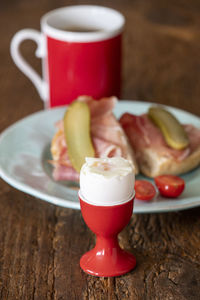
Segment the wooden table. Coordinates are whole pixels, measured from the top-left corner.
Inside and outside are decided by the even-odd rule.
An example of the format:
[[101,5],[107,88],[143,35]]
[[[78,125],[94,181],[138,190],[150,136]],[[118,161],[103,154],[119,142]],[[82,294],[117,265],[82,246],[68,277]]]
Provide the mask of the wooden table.
[[[0,185],[0,299],[147,299],[172,299],[185,300],[200,299],[200,208],[171,213],[133,215],[130,223],[120,236],[121,245],[130,250],[136,255],[138,265],[135,270],[119,278],[99,278],[88,276],[79,269],[79,257],[95,244],[93,235],[83,222],[80,211],[58,207],[47,203],[16,190],[1,180]],[[123,98],[157,102],[178,107],[200,116],[200,6],[198,0],[166,1],[153,0],[149,1],[133,1],[129,0],[119,1],[94,1],[92,3],[107,5],[121,11],[127,20],[124,38],[124,51]],[[34,112],[41,110],[43,106],[35,89],[27,78],[14,65],[9,54],[9,46],[11,38],[16,31],[26,27],[39,28],[39,19],[46,12],[60,6],[71,4],[90,3],[92,1],[70,1],[32,0],[0,1],[0,33],[1,37],[0,48],[0,127],[1,131],[14,122]],[[34,57],[35,44],[27,42],[23,46],[23,53],[39,71],[41,62]]]

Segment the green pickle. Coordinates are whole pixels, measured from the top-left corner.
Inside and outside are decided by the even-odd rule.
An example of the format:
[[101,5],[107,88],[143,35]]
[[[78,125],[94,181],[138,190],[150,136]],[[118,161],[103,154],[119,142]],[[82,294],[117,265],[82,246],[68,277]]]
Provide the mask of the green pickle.
[[68,149],[68,153],[70,161],[71,161],[72,165],[77,172],[80,172],[80,170],[85,161],[85,157],[94,157],[95,153],[91,138],[90,131],[90,111],[88,106],[86,103],[78,101],[74,101],[68,108],[64,116],[64,132]]
[[184,129],[183,127],[177,119],[168,111],[162,107],[158,106],[154,106],[156,107],[150,107],[149,112],[148,110],[148,115],[150,118],[161,131],[164,137],[167,144],[172,148],[179,150],[181,150],[185,148],[189,145],[189,140],[187,134]]

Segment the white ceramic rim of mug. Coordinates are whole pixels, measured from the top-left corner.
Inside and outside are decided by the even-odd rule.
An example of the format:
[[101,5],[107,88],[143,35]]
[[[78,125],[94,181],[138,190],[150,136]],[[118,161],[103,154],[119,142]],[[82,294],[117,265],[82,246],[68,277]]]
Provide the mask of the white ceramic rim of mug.
[[123,198],[123,200],[119,202],[115,202],[111,204],[112,203],[104,203],[106,202],[102,203],[102,204],[89,201],[82,195],[81,190],[80,191],[79,189],[78,194],[82,201],[86,202],[88,204],[95,206],[108,207],[121,205],[126,203],[132,200],[135,196],[135,192],[134,190],[130,197],[129,197],[124,200]]
[[[53,38],[57,40],[72,42],[94,42],[109,39],[118,35],[123,31],[125,20],[124,16],[119,12],[111,8],[106,7],[102,6],[92,5],[74,5],[72,6],[68,6],[59,8],[51,11],[44,15],[41,19],[41,24],[42,32],[48,36]],[[88,14],[94,18],[94,15],[98,13],[105,14],[109,15],[109,22],[111,25],[111,18],[115,19],[115,23],[112,28],[106,30],[103,18],[101,17],[100,21],[102,26],[102,31],[84,32],[73,32],[67,31],[57,28],[53,25],[50,24],[51,18],[54,21],[64,15],[63,13],[81,13],[81,11]],[[80,23],[84,21],[79,18],[78,26],[82,26]],[[83,24],[88,25],[89,24]]]

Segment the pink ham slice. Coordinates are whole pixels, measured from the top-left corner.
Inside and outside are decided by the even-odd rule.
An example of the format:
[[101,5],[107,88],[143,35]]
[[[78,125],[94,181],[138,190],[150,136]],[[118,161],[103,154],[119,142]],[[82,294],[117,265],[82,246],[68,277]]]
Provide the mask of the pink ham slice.
[[138,116],[127,113],[124,113],[120,119],[120,124],[121,124],[129,139],[132,146],[135,150],[136,158],[140,151],[145,148],[152,148],[156,152],[158,152],[160,156],[172,157],[178,161],[182,161],[194,151],[200,144],[200,129],[196,128],[192,125],[183,125],[188,135],[190,142],[190,146],[182,150],[176,150],[169,147],[166,143],[160,129],[156,127],[146,114]]
[[55,166],[53,173],[53,178],[57,181],[78,181],[79,179],[79,175],[73,168],[73,167],[66,166],[61,164],[59,164]]
[[[112,112],[114,107],[118,100],[114,97],[106,98],[96,101],[90,97],[84,96],[78,97],[78,101],[83,101],[87,103],[90,109],[91,117],[91,134],[96,157],[107,157],[122,156],[128,159],[132,160],[133,164],[135,164],[134,158],[134,154],[127,144],[127,141],[125,137],[124,132],[119,123],[114,116]],[[73,168],[69,159],[67,152],[67,147],[64,135],[63,121],[59,121],[56,125],[58,131],[52,140],[51,151],[53,157],[53,161],[51,162],[54,166],[53,176],[55,180],[66,180],[79,181],[79,175]]]

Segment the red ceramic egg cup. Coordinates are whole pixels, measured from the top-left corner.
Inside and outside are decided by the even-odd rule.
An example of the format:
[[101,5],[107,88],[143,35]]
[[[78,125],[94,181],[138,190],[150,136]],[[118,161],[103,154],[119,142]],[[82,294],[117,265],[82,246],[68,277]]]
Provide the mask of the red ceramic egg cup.
[[81,197],[79,193],[80,204],[83,217],[87,225],[96,235],[96,244],[94,248],[88,252],[83,255],[80,260],[80,265],[83,270],[87,273],[91,275],[102,277],[110,277],[123,275],[133,269],[136,265],[136,259],[132,254],[127,252],[120,248],[118,241],[117,235],[128,223],[132,215],[133,209],[133,205],[134,197],[129,201],[125,203],[119,205],[111,206],[98,206],[90,204],[83,200],[82,201]]

